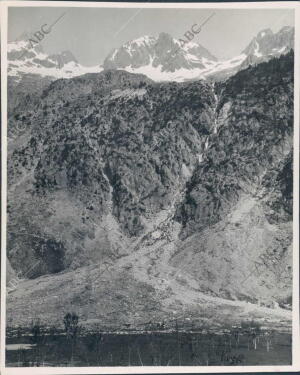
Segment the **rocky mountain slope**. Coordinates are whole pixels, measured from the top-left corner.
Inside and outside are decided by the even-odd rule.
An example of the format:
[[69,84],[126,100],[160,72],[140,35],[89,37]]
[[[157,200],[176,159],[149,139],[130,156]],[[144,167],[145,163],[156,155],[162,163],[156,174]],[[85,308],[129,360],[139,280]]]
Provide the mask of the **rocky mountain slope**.
[[8,102],[8,109],[10,113],[13,109],[21,103],[21,107],[25,105],[33,98],[38,98],[43,90],[53,81],[60,78],[69,78],[92,72],[99,72],[103,69],[100,66],[88,67],[81,65],[70,51],[63,51],[60,53],[49,55],[44,53],[42,45],[29,42],[30,36],[25,33],[20,36],[16,41],[8,43],[7,50],[8,70],[7,68],[8,80],[8,94],[10,98]]
[[89,73],[100,72],[104,69],[119,69],[138,74],[143,74],[156,81],[175,81],[179,82],[198,79],[204,79],[218,81],[226,79],[247,66],[266,61],[272,57],[287,53],[293,47],[294,29],[290,27],[285,27],[275,34],[269,29],[261,31],[240,55],[224,61],[220,61],[201,45],[192,41],[183,40],[176,40],[166,33],[161,33],[157,38],[146,36],[126,43],[119,48],[112,51],[105,59],[103,65],[92,66],[88,67],[80,64],[70,51],[63,51],[59,53],[50,55],[44,53],[42,45],[31,42],[30,35],[24,33],[16,41],[8,43],[7,57],[8,61],[8,94],[10,98],[7,106],[10,113],[19,105],[23,107],[40,96],[43,90],[53,81],[60,78],[70,78]]
[[[269,309],[279,305],[286,308],[291,297],[292,269],[292,158],[293,118],[293,52],[244,70],[223,83],[213,84],[201,81],[156,83],[144,76],[117,70],[111,70],[53,82],[44,90],[41,97],[22,106],[9,118],[8,199],[8,256],[13,272],[18,272],[21,280],[17,288],[9,293],[7,301],[9,321],[27,324],[35,315],[48,322],[53,322],[66,311],[76,310],[84,320],[91,323],[98,321],[112,326],[116,321],[136,325],[152,319],[156,320],[178,316],[207,319],[210,324],[223,324],[251,317],[287,323],[291,317],[288,311]],[[25,126],[21,134],[16,132],[21,121]]]

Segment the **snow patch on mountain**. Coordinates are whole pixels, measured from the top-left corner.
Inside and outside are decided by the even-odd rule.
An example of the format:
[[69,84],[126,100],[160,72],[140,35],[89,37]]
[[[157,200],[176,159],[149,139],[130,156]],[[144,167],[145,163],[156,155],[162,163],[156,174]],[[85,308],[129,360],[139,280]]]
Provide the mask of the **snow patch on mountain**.
[[28,43],[24,40],[20,40],[8,43],[7,54],[8,52],[8,75],[12,77],[17,81],[21,80],[21,79],[24,74],[30,74],[39,75],[42,77],[50,77],[54,79],[65,78],[70,78],[88,73],[93,73],[103,71],[102,67],[98,65],[89,67],[81,65],[76,59],[70,51],[64,51],[59,54],[52,55],[48,55],[45,53],[40,45],[33,48],[29,48]]
[[251,64],[256,64],[287,52],[293,47],[294,39],[294,27],[285,27],[274,34],[271,29],[266,29],[259,32],[240,55],[234,57],[229,59],[220,61],[205,48],[199,44],[193,41],[184,44],[179,40],[172,38],[168,33],[160,33],[157,38],[148,36],[142,37],[126,43],[118,49],[114,49],[106,58],[103,65],[105,69],[121,69],[133,73],[145,74],[150,78],[156,81],[175,81],[180,82],[193,79],[223,79],[235,74],[238,70],[246,68]]
[[254,51],[254,55],[257,57],[261,57],[262,55],[263,54],[259,52],[259,45],[257,41],[256,42],[256,46]]
[[88,73],[97,73],[109,69],[124,70],[131,73],[144,74],[155,81],[174,81],[181,82],[189,80],[202,79],[222,80],[249,66],[255,64],[266,61],[275,56],[277,57],[288,52],[294,45],[294,28],[287,26],[275,33],[270,29],[266,29],[259,32],[248,45],[241,54],[232,58],[220,61],[204,47],[193,41],[184,43],[163,32],[157,37],[147,35],[125,43],[119,48],[113,49],[104,61],[103,66],[99,65],[89,67],[81,65],[69,50],[53,55],[47,55],[39,44],[33,48],[28,48],[28,42],[22,39],[8,44],[8,75],[14,78],[16,82],[20,81],[24,75],[29,74],[39,75],[43,77],[50,77],[51,79],[70,78]]
[[210,61],[204,58],[203,63],[204,67],[202,68],[187,69],[187,68],[176,69],[175,72],[163,71],[163,65],[153,66],[152,59],[149,64],[139,68],[135,68],[131,66],[126,67],[122,69],[128,72],[138,74],[144,74],[150,78],[155,81],[170,81],[183,82],[188,80],[197,79],[202,79],[206,80],[215,74],[219,72],[225,72],[233,69],[241,65],[241,64],[247,57],[244,53],[238,56],[228,60],[220,61]]

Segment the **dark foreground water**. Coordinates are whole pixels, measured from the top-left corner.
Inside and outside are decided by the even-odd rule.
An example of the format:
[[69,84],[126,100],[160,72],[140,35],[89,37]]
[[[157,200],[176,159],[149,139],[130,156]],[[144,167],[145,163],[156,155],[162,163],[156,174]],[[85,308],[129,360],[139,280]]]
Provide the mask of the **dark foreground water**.
[[291,365],[291,335],[286,333],[274,333],[270,336],[263,334],[256,336],[249,334],[223,334],[211,333],[207,334],[175,332],[165,333],[158,333],[128,334],[90,334],[74,339],[68,338],[64,335],[44,335],[35,339],[31,336],[13,337],[7,339],[6,358],[6,363],[8,367],[27,366],[132,366],[169,366],[188,365],[192,366],[239,365]]

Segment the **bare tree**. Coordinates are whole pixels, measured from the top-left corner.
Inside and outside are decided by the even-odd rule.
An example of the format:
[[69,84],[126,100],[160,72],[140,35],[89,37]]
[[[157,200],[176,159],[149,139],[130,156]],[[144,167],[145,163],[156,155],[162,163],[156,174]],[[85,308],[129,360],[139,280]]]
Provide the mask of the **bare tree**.
[[78,324],[79,320],[79,317],[74,313],[67,313],[64,318],[63,321],[65,328],[67,339],[71,341],[71,363],[73,363],[74,348],[75,346],[78,333],[79,333],[80,327]]

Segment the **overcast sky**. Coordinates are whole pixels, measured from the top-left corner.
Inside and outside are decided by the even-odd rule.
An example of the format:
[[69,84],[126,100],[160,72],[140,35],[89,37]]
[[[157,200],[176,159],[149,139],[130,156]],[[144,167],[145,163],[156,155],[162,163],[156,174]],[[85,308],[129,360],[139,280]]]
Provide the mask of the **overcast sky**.
[[70,50],[82,65],[94,65],[101,64],[110,51],[114,48],[120,47],[124,42],[146,35],[157,36],[161,31],[166,32],[178,39],[183,37],[184,33],[190,29],[193,24],[201,25],[212,13],[216,13],[203,27],[201,32],[196,36],[194,40],[205,47],[213,54],[220,59],[232,57],[239,54],[257,33],[263,29],[269,28],[275,33],[284,26],[294,26],[294,10],[283,9],[265,10],[238,10],[192,9],[140,9],[135,9],[91,8],[21,7],[9,8],[9,20],[8,37],[10,42],[16,39],[23,33],[27,32],[31,34],[39,30],[43,24],[52,24],[62,15],[67,12],[56,24],[51,31],[41,43],[46,53],[56,53],[66,50]]

